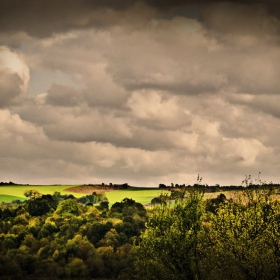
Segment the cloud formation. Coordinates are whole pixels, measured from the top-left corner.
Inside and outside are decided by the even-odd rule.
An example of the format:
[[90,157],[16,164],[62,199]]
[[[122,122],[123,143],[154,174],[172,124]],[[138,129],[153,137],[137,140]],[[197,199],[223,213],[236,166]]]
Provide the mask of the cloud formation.
[[[2,181],[15,181],[25,183],[54,183],[127,182],[135,185],[156,186],[160,183],[194,183],[199,172],[207,184],[240,184],[246,174],[254,175],[261,171],[265,180],[279,182],[279,120],[280,112],[278,108],[280,60],[279,41],[279,18],[272,8],[278,6],[272,1],[241,1],[237,2],[211,1],[117,1],[59,1],[2,1],[0,5],[0,105],[1,157],[0,176]],[[27,88],[36,88],[37,92],[30,94]],[[57,78],[52,83],[48,73]]]
[[4,107],[11,104],[16,103],[26,95],[29,79],[29,71],[28,67],[25,63],[17,54],[12,52],[6,47],[2,46],[0,49],[0,107]]

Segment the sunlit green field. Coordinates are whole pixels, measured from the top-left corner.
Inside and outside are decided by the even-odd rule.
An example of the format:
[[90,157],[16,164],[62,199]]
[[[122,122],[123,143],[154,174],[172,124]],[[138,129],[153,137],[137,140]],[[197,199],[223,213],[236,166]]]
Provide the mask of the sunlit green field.
[[24,193],[26,190],[35,189],[41,193],[44,194],[52,194],[56,191],[60,192],[62,194],[71,194],[71,193],[76,197],[80,197],[84,195],[84,194],[68,192],[67,192],[63,190],[69,187],[74,187],[72,186],[66,185],[62,185],[42,186],[30,185],[22,186],[14,185],[16,186],[10,185],[8,186],[0,186],[0,202],[4,201],[2,200],[1,199],[2,195],[6,195],[6,199],[5,202],[10,202],[15,199],[13,198],[11,197],[11,201],[7,196],[14,196],[18,198],[15,198],[16,199],[21,198],[25,198]]
[[11,202],[15,200],[19,200],[24,201],[26,198],[16,196],[10,195],[6,195],[0,194],[0,203],[3,202]]
[[[48,186],[36,185],[27,185],[23,186],[13,185],[8,186],[0,186],[0,202],[10,202],[17,199],[25,199],[24,193],[26,190],[35,189],[43,194],[52,194],[56,191],[62,194],[72,194],[77,198],[87,195],[84,193],[80,193],[68,191],[65,191],[65,189],[76,186],[70,185],[52,185]],[[162,189],[154,188],[149,189],[145,188],[130,188],[123,190],[109,191],[105,191],[105,194],[109,201],[110,205],[122,201],[125,197],[130,198],[134,200],[143,204],[149,204],[153,198],[165,192],[167,192]],[[205,193],[204,198],[213,198],[217,196],[219,192],[215,193]],[[227,197],[234,193],[226,191],[225,193]]]
[[[81,193],[65,191],[64,190],[70,187],[74,187],[75,186],[64,185],[38,186],[34,185],[20,186],[14,185],[16,186],[0,186],[0,202],[10,202],[16,199],[21,199],[25,198],[24,193],[26,190],[35,189],[43,194],[53,194],[56,190],[62,194],[72,194],[76,197],[80,197],[86,195],[85,193]],[[130,198],[134,200],[143,204],[147,204],[151,202],[151,199],[159,195],[164,191],[160,189],[142,189],[130,188],[126,190],[121,190],[111,191],[105,192],[107,198],[108,198],[110,205],[114,204],[115,202],[119,202],[126,198]]]
[[153,189],[149,190],[145,189],[138,189],[140,190],[134,189],[129,189],[125,190],[120,190],[108,192],[106,192],[106,197],[108,198],[110,205],[116,202],[122,201],[125,197],[133,199],[137,202],[144,204],[147,204],[151,202],[152,198],[153,198],[160,195],[164,191],[160,189]]
[[[108,199],[111,205],[116,202],[119,202],[126,197],[134,199],[137,202],[139,202],[145,205],[145,204],[149,204],[153,198],[158,196],[161,194],[166,193],[170,194],[169,192],[163,189],[144,189],[130,188],[126,190],[121,190],[109,192],[106,192],[106,196]],[[204,195],[204,199],[208,199],[215,198],[221,193],[225,194],[227,198],[231,198],[235,195],[235,191],[222,191],[220,192],[215,192],[205,193]]]

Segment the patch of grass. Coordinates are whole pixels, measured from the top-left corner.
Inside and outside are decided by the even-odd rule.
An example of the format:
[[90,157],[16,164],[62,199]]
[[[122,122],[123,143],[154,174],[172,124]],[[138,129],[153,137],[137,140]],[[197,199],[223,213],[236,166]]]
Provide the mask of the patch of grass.
[[137,202],[144,204],[147,204],[151,202],[152,198],[153,198],[167,191],[165,191],[161,189],[156,189],[138,188],[140,189],[134,188],[128,188],[130,189],[122,190],[118,190],[110,192],[106,192],[106,197],[108,198],[110,205],[114,204],[115,202],[119,202],[126,198],[126,197],[134,200]]
[[66,185],[49,185],[51,186],[43,185],[45,186],[39,185],[17,185],[13,186],[0,186],[0,195],[10,195],[25,198],[24,193],[27,190],[34,189],[43,194],[51,194],[51,195],[56,191],[61,193],[62,194],[72,194],[76,197],[80,197],[84,195],[84,194],[77,193],[73,192],[65,191],[64,190],[74,186]]
[[7,202],[5,203],[9,202],[7,203],[14,201],[14,200],[18,200],[23,201],[27,199],[25,198],[24,198],[16,196],[10,195],[6,195],[0,194],[0,203],[3,202]]

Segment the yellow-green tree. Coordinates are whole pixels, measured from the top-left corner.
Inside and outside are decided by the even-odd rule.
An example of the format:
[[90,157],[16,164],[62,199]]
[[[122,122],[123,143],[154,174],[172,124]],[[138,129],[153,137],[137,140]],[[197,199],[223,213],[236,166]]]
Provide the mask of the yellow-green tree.
[[208,262],[215,264],[212,273],[208,273],[208,279],[279,279],[280,275],[280,206],[278,201],[273,201],[269,190],[258,189],[244,191],[238,194],[236,201],[231,201],[225,204],[218,209],[216,215],[211,215],[211,221],[207,235],[209,241],[207,255]]
[[203,196],[201,192],[195,190],[188,193],[186,199],[177,200],[174,206],[163,204],[154,208],[153,213],[148,222],[146,231],[141,236],[141,241],[138,253],[139,257],[136,263],[136,267],[138,272],[138,278],[143,279],[164,279],[168,280],[193,279],[200,279],[200,266],[201,256],[199,247],[202,229],[202,223],[204,215],[204,208],[202,200]]

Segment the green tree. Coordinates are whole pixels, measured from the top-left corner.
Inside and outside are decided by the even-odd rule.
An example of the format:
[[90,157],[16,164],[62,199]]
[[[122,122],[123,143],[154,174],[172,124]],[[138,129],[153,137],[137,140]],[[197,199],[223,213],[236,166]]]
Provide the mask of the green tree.
[[32,189],[34,190],[26,190],[24,193],[25,196],[31,199],[38,198],[42,196],[42,194],[36,190]]
[[68,276],[73,277],[82,277],[86,276],[87,272],[86,270],[86,266],[83,261],[83,260],[78,258],[74,258],[66,267],[66,269]]
[[98,245],[103,247],[107,247],[112,246],[115,250],[119,244],[119,239],[120,239],[119,235],[115,229],[113,228],[105,234],[104,238],[99,241]]
[[79,205],[77,201],[74,199],[68,199],[61,202],[60,203],[57,208],[56,213],[60,215],[64,214],[68,214],[79,215],[80,213]]
[[216,215],[211,215],[210,224],[207,235],[208,244],[207,259],[211,261],[215,266],[210,274],[211,269],[208,266],[208,279],[279,279],[280,259],[280,208],[279,202],[272,200],[269,190],[261,189],[255,189],[253,190],[246,190],[239,193],[236,200],[221,205],[217,210]]
[[78,257],[84,261],[86,261],[90,256],[94,254],[95,250],[94,246],[88,241],[87,237],[82,237],[81,235],[77,234],[73,239],[69,239],[66,244],[67,255],[70,256]]
[[174,206],[163,204],[154,208],[151,216],[147,224],[147,229],[141,236],[141,241],[138,253],[139,257],[136,263],[136,267],[140,279],[172,279],[176,280],[183,279],[200,279],[200,257],[199,245],[204,209],[202,201],[203,193],[196,190],[191,190],[188,194],[185,200],[177,200]]

